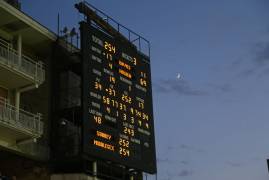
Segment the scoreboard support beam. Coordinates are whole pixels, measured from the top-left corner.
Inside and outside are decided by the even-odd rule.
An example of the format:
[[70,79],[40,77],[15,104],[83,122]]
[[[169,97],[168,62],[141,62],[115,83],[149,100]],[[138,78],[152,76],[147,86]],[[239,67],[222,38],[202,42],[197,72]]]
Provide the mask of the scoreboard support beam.
[[97,163],[95,160],[93,163],[93,180],[97,180]]

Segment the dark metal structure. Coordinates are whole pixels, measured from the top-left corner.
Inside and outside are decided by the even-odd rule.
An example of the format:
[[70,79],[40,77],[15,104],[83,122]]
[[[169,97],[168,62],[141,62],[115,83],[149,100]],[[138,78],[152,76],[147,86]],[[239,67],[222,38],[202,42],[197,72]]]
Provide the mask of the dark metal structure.
[[[52,172],[57,173],[86,173],[90,175],[95,175],[93,163],[97,161],[97,167],[98,171],[97,176],[103,179],[128,179],[132,176],[136,180],[143,179],[142,174],[144,170],[151,173],[156,173],[156,160],[154,136],[154,126],[152,121],[150,133],[141,129],[141,132],[151,134],[150,138],[146,135],[135,136],[137,142],[139,140],[145,144],[133,146],[140,149],[139,156],[129,160],[125,158],[121,159],[119,155],[109,155],[109,153],[98,151],[97,149],[86,147],[87,139],[93,138],[92,133],[96,133],[94,128],[90,134],[86,126],[94,126],[85,122],[89,116],[90,106],[88,105],[91,89],[89,85],[93,83],[93,79],[88,79],[90,70],[96,65],[87,63],[91,57],[90,46],[85,46],[85,43],[89,43],[89,38],[81,37],[81,50],[66,41],[65,37],[58,39],[54,47],[52,65],[52,87],[51,91],[52,111],[53,117],[51,135],[52,144],[51,163]],[[150,57],[150,45],[149,41],[119,23],[101,11],[86,2],[82,2],[74,6],[84,15],[84,22],[80,23],[82,28],[87,26],[92,27],[96,32],[108,37],[114,37],[118,47],[129,49],[128,52],[139,57],[141,62],[137,63],[146,67],[139,70],[132,66],[131,74],[134,77],[130,79],[134,84],[139,82],[138,74],[141,70],[147,72],[149,89],[148,87],[147,102],[152,105],[149,61]],[[134,97],[141,95],[138,91],[130,92],[130,97]],[[148,107],[146,109],[149,113],[150,119],[153,119],[152,109]],[[119,138],[116,130],[112,138]],[[115,128],[124,128],[117,122]],[[81,29],[82,37],[85,32]],[[114,57],[120,57],[119,53]],[[150,149],[145,147],[150,145]],[[116,70],[119,70],[118,64]],[[122,33],[124,30],[127,34]],[[118,75],[116,78],[121,79]],[[119,144],[114,147],[118,148]],[[123,93],[123,90],[118,91]],[[138,95],[132,95],[133,93]]]

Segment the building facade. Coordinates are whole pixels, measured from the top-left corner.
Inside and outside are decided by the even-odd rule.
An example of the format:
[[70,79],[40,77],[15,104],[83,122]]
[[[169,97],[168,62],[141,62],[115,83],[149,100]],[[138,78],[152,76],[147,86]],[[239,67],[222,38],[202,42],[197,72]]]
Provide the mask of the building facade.
[[[8,1],[0,0],[0,163],[0,172],[9,176],[13,174],[20,177],[19,180],[24,178],[21,174],[27,174],[22,170],[40,171],[42,166],[35,165],[35,162],[46,162],[49,158],[49,135],[48,131],[49,123],[49,108],[50,79],[48,71],[50,66],[51,50],[52,44],[56,41],[57,36],[21,11],[19,3],[15,1]],[[30,177],[25,177],[26,180]]]

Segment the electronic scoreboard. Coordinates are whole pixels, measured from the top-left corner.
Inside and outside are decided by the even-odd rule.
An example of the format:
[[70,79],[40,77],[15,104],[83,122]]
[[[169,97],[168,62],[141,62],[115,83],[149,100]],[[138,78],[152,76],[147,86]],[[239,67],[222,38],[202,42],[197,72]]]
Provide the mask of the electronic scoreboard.
[[118,37],[113,36],[86,22],[81,22],[81,28],[82,69],[83,75],[82,74],[83,130],[83,151],[84,155],[104,160],[109,161],[146,172],[152,173],[156,173],[156,159],[153,114],[150,66],[150,61],[149,57],[142,54],[129,42],[124,42]]

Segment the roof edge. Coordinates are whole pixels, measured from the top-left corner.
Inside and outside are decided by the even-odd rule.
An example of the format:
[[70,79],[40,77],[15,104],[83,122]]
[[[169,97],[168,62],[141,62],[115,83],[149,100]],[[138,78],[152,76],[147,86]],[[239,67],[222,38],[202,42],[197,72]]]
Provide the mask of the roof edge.
[[3,0],[0,0],[0,8],[1,8],[10,13],[28,25],[33,28],[40,32],[42,34],[49,38],[50,40],[55,41],[57,40],[57,35],[53,32],[38,22],[28,15],[21,11],[17,9]]

